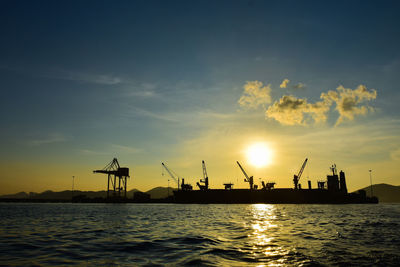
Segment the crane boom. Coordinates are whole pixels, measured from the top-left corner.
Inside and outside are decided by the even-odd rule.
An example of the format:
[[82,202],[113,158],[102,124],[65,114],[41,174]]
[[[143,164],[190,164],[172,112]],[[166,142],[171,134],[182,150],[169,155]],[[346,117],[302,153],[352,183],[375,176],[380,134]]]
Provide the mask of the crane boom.
[[299,185],[298,183],[304,170],[308,160],[308,158],[306,158],[304,162],[297,175],[294,175],[294,180],[293,178],[294,185],[294,189],[299,189]]
[[237,160],[237,163],[244,175],[245,175],[246,179],[244,181],[249,183],[250,187],[250,189],[254,189],[253,184],[253,176],[251,176],[249,177],[239,162]]
[[299,180],[304,170],[308,160],[308,158],[306,158],[297,176],[298,176],[298,178]]
[[179,179],[179,175],[178,178],[176,178],[170,169],[162,162],[162,165],[164,168],[168,173],[174,180],[177,184],[177,187],[179,191],[179,182],[180,184]]
[[204,160],[202,162],[203,172],[203,176],[204,180],[208,178],[207,171],[206,170],[206,166]]
[[237,163],[244,175],[245,175],[247,181],[248,179],[249,181],[249,178],[247,174],[238,161],[237,162]]

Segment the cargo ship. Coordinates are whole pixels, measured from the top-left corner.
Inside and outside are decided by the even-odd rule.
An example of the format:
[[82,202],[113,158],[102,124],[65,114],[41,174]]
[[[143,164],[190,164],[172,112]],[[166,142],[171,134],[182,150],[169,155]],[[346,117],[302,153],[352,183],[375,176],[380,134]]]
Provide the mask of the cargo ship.
[[[308,188],[302,188],[299,181],[307,162],[306,158],[298,174],[294,176],[293,180],[294,184],[294,188],[275,188],[275,182],[262,183],[261,188],[254,184],[253,176],[249,177],[239,162],[237,162],[245,177],[244,181],[250,184],[248,189],[234,189],[232,183],[224,183],[225,189],[210,189],[207,172],[203,160],[203,174],[204,178],[197,183],[199,190],[194,190],[190,184],[186,184],[184,179],[177,178],[179,186],[177,190],[173,191],[173,202],[178,203],[209,204],[219,203],[222,204],[253,204],[257,203],[276,204],[355,204],[378,203],[377,197],[368,197],[363,189],[353,193],[348,193],[346,183],[345,173],[342,171],[338,172],[335,164],[331,168],[332,174],[327,175],[326,181],[317,181],[317,188],[312,188],[311,181],[308,181]],[[170,173],[171,177],[175,178],[172,172],[163,164],[164,168]]]

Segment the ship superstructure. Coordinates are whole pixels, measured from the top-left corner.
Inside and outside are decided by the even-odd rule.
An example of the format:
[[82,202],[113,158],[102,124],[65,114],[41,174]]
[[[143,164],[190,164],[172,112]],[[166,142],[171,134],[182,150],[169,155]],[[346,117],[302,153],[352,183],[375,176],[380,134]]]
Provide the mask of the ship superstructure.
[[192,187],[185,184],[183,180],[178,189],[174,191],[174,202],[179,203],[222,203],[229,204],[234,203],[238,204],[243,203],[272,203],[276,204],[280,203],[307,204],[336,204],[359,203],[378,203],[377,197],[367,197],[365,191],[361,190],[356,193],[348,193],[347,189],[345,173],[341,170],[338,175],[337,169],[335,164],[330,167],[332,174],[327,175],[326,181],[317,181],[317,188],[312,188],[311,181],[308,181],[308,188],[303,190],[299,181],[308,160],[306,158],[298,174],[293,178],[294,188],[274,188],[275,182],[266,182],[262,181],[262,186],[260,189],[254,183],[253,176],[249,176],[239,162],[237,163],[245,177],[244,181],[249,183],[249,189],[234,189],[232,183],[224,183],[225,189],[210,189],[208,177],[205,167],[204,161],[202,162],[203,166],[203,178],[198,184],[199,190],[192,190]]

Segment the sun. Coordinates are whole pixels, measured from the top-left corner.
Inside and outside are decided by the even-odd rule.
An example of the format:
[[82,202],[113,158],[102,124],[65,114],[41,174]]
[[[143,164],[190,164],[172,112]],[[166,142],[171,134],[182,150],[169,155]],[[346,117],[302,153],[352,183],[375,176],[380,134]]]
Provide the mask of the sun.
[[271,149],[267,144],[263,143],[256,143],[249,146],[246,151],[246,155],[249,162],[256,167],[264,167],[270,165],[272,162],[272,154],[273,154]]

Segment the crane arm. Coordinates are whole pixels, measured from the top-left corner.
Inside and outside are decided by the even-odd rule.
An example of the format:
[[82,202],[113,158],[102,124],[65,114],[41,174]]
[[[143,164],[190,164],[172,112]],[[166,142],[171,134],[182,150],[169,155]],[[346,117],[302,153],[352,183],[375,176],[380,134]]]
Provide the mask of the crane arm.
[[105,171],[109,171],[116,170],[120,168],[119,162],[118,162],[117,158],[113,158],[113,160],[105,166],[102,170]]
[[162,165],[164,168],[168,173],[171,177],[172,178],[173,178],[178,185],[179,188],[179,180],[174,175],[164,163],[162,163]]
[[250,179],[247,174],[238,161],[237,162],[237,163],[241,170],[245,176],[248,182],[249,180],[250,182]]
[[102,170],[94,170],[93,173],[97,173],[110,174],[115,174],[118,172],[116,171]]
[[203,171],[203,175],[204,179],[208,178],[207,171],[206,170],[206,166],[204,160],[202,162]]
[[299,180],[304,170],[308,160],[308,158],[306,158],[297,176],[298,178]]

